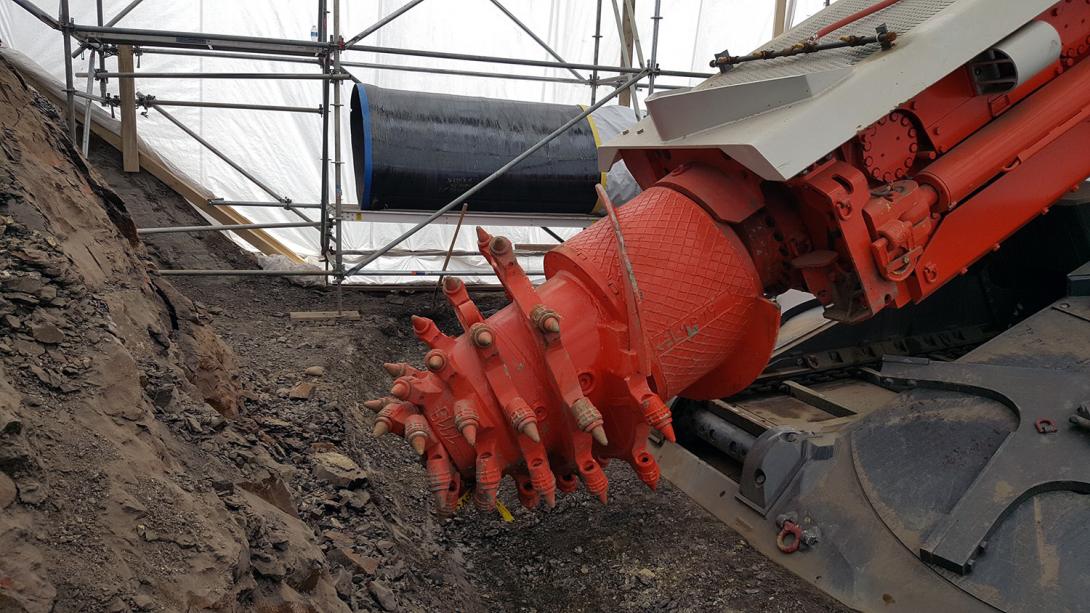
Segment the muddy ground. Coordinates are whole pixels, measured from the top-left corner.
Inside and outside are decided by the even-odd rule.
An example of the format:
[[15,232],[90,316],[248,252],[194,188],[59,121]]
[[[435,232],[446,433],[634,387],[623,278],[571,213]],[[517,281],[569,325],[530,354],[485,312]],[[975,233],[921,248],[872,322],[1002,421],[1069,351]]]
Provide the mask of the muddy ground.
[[[363,548],[399,576],[393,587],[409,602],[429,602],[422,593],[439,583],[461,593],[448,604],[469,610],[656,611],[839,611],[843,608],[757,553],[743,539],[666,482],[655,493],[648,490],[625,465],[609,466],[611,502],[604,506],[584,492],[562,497],[553,510],[524,511],[509,488],[505,498],[514,522],[466,509],[450,520],[437,520],[431,510],[424,470],[402,439],[391,436],[376,440],[370,434],[374,418],[359,403],[384,394],[391,380],[380,365],[385,361],[418,363],[426,348],[413,335],[408,322],[411,314],[430,316],[447,332],[459,328],[441,296],[436,301],[432,288],[397,292],[343,290],[344,307],[362,313],[361,321],[294,323],[287,318],[290,310],[334,310],[336,302],[332,289],[302,287],[280,279],[172,277],[175,286],[214,313],[213,325],[235,352],[244,374],[243,385],[271,404],[251,407],[278,420],[318,412],[327,429],[312,432],[310,438],[341,444],[370,473],[372,500],[380,499],[391,526],[370,526],[361,518],[347,529],[356,537],[376,542],[400,537],[415,538],[423,551],[388,555],[364,544]],[[146,174],[128,178],[118,171],[115,151],[101,147],[92,158],[126,200],[138,226],[193,223],[195,214],[180,208],[175,195]],[[155,236],[148,242],[162,267],[230,268],[242,262],[233,245],[217,234]],[[302,403],[280,398],[310,365],[325,367],[314,399]],[[484,309],[495,310],[505,303],[499,292],[479,292],[475,297]],[[428,555],[434,546],[450,556]]]

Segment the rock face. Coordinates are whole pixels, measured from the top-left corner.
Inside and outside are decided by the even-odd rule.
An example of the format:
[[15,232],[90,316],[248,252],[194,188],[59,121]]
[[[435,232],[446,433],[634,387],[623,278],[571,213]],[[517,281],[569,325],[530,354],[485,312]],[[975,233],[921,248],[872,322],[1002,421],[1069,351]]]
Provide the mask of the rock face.
[[297,384],[289,390],[288,396],[293,400],[307,400],[312,396],[315,390],[315,384],[304,381]]
[[323,452],[314,455],[315,475],[333,486],[350,489],[365,484],[367,480],[366,475],[355,462],[343,454],[335,452]]
[[53,109],[5,63],[0,65],[0,266],[0,610],[39,612],[160,610],[215,611],[284,610],[345,611],[323,553],[314,542],[313,532],[291,512],[291,494],[277,478],[285,468],[231,422],[240,407],[234,355],[206,323],[207,313],[147,270],[145,253],[123,204],[72,146]]

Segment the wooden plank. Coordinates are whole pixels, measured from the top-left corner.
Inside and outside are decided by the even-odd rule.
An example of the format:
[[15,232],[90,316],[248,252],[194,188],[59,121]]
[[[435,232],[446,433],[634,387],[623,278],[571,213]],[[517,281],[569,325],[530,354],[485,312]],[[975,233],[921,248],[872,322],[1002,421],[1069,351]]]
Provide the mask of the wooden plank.
[[[138,139],[139,161],[141,168],[161,181],[188,201],[193,206],[221,224],[246,224],[254,222],[232,208],[211,206],[207,202],[215,197],[209,190],[181,175],[152,150]],[[233,231],[238,237],[265,255],[282,255],[297,263],[303,263],[303,259],[266,232],[260,229]],[[58,108],[64,105],[64,93],[48,80],[43,80],[33,68],[18,70],[24,79]],[[122,149],[121,136],[118,129],[109,125],[92,113],[92,132],[106,143],[118,150]],[[81,122],[84,114],[77,111],[77,117]],[[117,123],[106,117],[110,123]]]
[[[136,119],[135,83],[133,78],[119,78],[120,111],[121,123],[121,147],[123,162],[123,171],[128,172],[140,172],[140,164]],[[118,71],[124,73],[134,73],[134,64],[133,47],[129,45],[119,45],[117,50],[118,58]]]
[[[627,51],[628,62],[624,61],[626,53],[622,50],[620,62],[622,67],[631,67],[634,50],[634,37],[632,29],[632,17],[629,10],[629,4],[622,1],[622,24],[623,38],[622,45]],[[631,94],[632,89],[626,89],[619,94],[617,99],[618,105],[632,107]],[[635,10],[635,0],[631,3],[633,11]]]
[[775,0],[773,28],[773,37],[781,35],[785,30],[786,26],[787,4],[787,0]]
[[304,311],[302,312],[289,312],[290,319],[294,321],[317,321],[334,319],[335,320],[350,320],[354,321],[362,319],[358,311]]

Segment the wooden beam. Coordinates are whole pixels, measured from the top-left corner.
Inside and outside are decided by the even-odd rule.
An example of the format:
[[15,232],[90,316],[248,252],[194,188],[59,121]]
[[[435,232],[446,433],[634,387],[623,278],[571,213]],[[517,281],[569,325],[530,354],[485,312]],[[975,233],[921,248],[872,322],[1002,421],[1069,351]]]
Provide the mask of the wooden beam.
[[773,37],[776,37],[780,35],[785,31],[787,10],[787,0],[775,0],[773,30]]
[[[622,44],[627,53],[622,50],[620,61],[622,67],[631,67],[634,50],[634,37],[632,29],[632,15],[629,11],[629,2],[622,2],[622,21],[623,37]],[[631,94],[632,88],[623,91],[617,96],[618,104],[624,106],[632,107]],[[635,0],[632,0],[631,4],[633,12],[635,9]]]
[[[120,78],[119,83],[121,130],[121,149],[123,161],[123,171],[132,173],[140,171],[140,163],[136,119],[135,83],[133,78]],[[133,47],[129,45],[119,45],[117,50],[118,56],[118,71],[122,73],[134,73],[134,62]]]

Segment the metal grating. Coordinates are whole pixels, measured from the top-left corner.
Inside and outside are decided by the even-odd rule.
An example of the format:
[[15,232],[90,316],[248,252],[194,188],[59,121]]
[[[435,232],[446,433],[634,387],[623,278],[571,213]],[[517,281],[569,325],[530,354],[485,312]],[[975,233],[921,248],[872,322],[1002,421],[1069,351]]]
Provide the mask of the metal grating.
[[[727,73],[716,75],[696,86],[694,91],[845,68],[858,63],[881,48],[876,44],[861,47],[847,48],[791,57],[742,64]],[[876,27],[883,23],[902,36],[959,0],[902,0],[896,4],[847,26],[829,35],[827,41],[846,35],[874,35]],[[838,0],[827,9],[818,13],[760,48],[760,50],[781,49],[805,41],[823,27],[878,2],[880,0]]]

